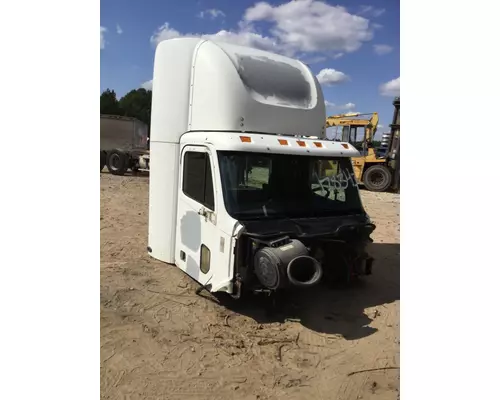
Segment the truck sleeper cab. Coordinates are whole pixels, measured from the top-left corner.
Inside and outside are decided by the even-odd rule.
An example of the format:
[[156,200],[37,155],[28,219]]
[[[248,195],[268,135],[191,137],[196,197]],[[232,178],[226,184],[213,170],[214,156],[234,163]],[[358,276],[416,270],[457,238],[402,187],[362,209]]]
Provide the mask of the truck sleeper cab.
[[[175,265],[212,292],[226,292],[238,298],[243,289],[272,292],[286,288],[311,287],[326,278],[343,278],[370,273],[372,260],[365,250],[374,227],[363,208],[350,158],[360,154],[351,144],[323,140],[325,112],[321,89],[314,75],[299,61],[257,50],[196,39],[172,39],[159,43],[155,57],[151,133],[149,238],[148,251],[152,257]],[[274,81],[261,84],[267,77]]]

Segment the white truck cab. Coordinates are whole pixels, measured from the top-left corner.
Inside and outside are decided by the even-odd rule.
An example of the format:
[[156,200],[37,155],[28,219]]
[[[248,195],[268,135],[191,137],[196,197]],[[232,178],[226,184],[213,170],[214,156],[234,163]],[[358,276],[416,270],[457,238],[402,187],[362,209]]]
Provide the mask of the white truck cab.
[[289,287],[309,287],[328,277],[370,274],[372,258],[364,251],[374,227],[363,208],[350,158],[360,154],[351,144],[327,140],[325,132],[325,106],[321,88],[314,74],[301,61],[259,50],[194,38],[177,38],[161,42],[156,49],[154,66],[150,145],[150,194],[148,251],[152,257],[167,263],[174,264],[212,292],[226,292],[236,297],[245,289],[270,292]]

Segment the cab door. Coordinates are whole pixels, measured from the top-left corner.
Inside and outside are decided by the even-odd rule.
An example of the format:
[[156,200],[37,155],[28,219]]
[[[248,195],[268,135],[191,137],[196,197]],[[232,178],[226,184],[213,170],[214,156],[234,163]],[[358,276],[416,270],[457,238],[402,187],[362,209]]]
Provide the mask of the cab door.
[[219,247],[220,236],[217,224],[217,210],[218,206],[215,194],[215,172],[213,159],[208,148],[201,146],[187,146],[182,150],[179,186],[178,210],[177,214],[178,218],[176,237],[176,251],[175,258],[177,266],[201,284],[213,284],[227,277],[227,266],[221,271],[217,271]]

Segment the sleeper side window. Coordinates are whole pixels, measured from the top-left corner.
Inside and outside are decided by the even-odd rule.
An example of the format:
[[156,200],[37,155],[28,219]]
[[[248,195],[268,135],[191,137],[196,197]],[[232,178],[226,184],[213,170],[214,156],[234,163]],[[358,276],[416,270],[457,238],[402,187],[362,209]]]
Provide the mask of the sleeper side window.
[[187,196],[214,211],[214,192],[212,174],[210,163],[210,158],[208,154],[203,152],[186,152],[184,157],[183,180],[183,191]]

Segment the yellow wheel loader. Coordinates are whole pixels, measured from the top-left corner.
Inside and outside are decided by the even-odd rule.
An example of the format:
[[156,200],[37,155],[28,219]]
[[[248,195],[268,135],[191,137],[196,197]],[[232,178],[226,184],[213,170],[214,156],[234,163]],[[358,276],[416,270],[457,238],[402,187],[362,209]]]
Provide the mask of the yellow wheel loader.
[[391,188],[399,190],[399,152],[400,120],[399,116],[400,100],[398,96],[393,102],[394,112],[390,133],[383,134],[381,145],[377,150],[373,145],[373,140],[379,120],[378,112],[365,114],[357,113],[350,113],[331,116],[326,119],[326,128],[333,127],[337,129],[335,140],[351,143],[361,153],[360,157],[351,158],[357,182],[363,183],[367,190],[381,192],[386,191]]

